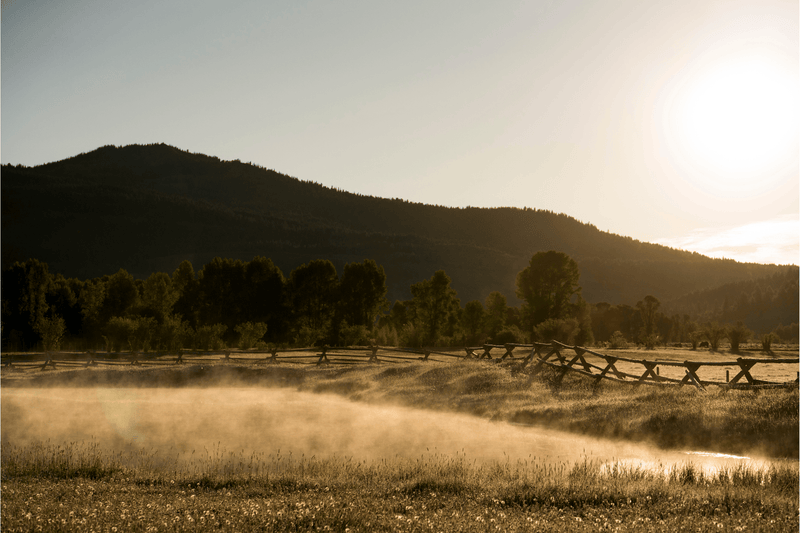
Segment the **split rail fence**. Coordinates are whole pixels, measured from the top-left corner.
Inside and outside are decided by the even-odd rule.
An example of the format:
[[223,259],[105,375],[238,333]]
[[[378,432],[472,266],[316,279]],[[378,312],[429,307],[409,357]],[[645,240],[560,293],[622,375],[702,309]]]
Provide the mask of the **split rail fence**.
[[[2,356],[2,368],[9,370],[71,368],[82,367],[132,365],[170,365],[188,363],[235,362],[249,364],[274,364],[347,365],[369,363],[399,363],[417,361],[476,360],[515,361],[521,369],[529,366],[532,378],[548,367],[555,375],[552,381],[558,385],[569,372],[594,380],[596,385],[605,380],[636,385],[679,386],[690,385],[704,391],[709,384],[728,389],[755,389],[797,387],[800,377],[798,358],[739,358],[734,360],[702,361],[648,360],[630,358],[599,353],[584,347],[571,346],[555,341],[549,343],[491,345],[464,348],[460,353],[422,349],[371,346],[367,347],[274,349],[265,353],[243,352],[182,352],[170,354],[152,353],[113,354],[93,352],[84,353],[52,352],[37,356]],[[794,381],[771,381],[754,378],[750,371],[757,365],[784,365],[782,375],[798,375]],[[726,371],[726,381],[702,379],[697,372],[703,367]],[[525,352],[513,354],[517,348]],[[730,375],[732,369],[736,373],[731,380]],[[501,354],[492,350],[506,350]]]

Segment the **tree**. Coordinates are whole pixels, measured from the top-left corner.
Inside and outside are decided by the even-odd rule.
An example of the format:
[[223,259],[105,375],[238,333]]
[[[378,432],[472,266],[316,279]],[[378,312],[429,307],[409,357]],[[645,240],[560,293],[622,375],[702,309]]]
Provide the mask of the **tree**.
[[142,308],[147,314],[151,314],[159,324],[163,322],[166,316],[170,315],[174,306],[180,295],[178,291],[174,288],[172,280],[167,273],[157,272],[150,275],[143,283],[143,291],[141,299]]
[[581,289],[578,284],[579,276],[579,270],[576,262],[564,253],[552,251],[536,253],[531,259],[528,266],[517,275],[517,296],[525,301],[524,307],[532,328],[548,319],[558,319],[569,318],[571,314],[570,301],[573,295],[579,294]]
[[617,330],[610,337],[608,345],[610,349],[623,349],[628,347],[628,343],[621,331]]
[[102,316],[102,309],[105,298],[106,290],[106,284],[100,279],[87,280],[84,284],[78,298],[81,311],[83,326],[83,336],[88,341],[90,346],[95,346],[100,340],[100,335],[105,323]]
[[499,292],[495,291],[487,296],[485,301],[486,309],[486,327],[489,338],[494,339],[504,328],[506,324],[506,318],[508,311],[507,301],[505,296]]
[[660,306],[660,301],[655,297],[651,295],[647,295],[642,301],[637,302],[636,307],[639,311],[642,322],[642,331],[644,335],[648,335],[657,333],[656,325],[657,321],[657,311]]
[[779,337],[773,333],[766,333],[761,338],[761,343],[763,351],[769,354],[772,354],[771,346],[774,342],[776,343],[780,341]]
[[105,296],[100,313],[102,322],[106,322],[113,317],[124,317],[137,303],[139,299],[139,293],[133,276],[123,269],[120,270],[108,278],[105,282]]
[[23,263],[16,262],[2,273],[2,311],[3,339],[4,345],[12,336],[26,349],[32,347],[39,339],[37,328],[44,319],[49,308],[47,301],[47,293],[52,280],[47,264],[35,259],[30,259]]
[[460,309],[460,303],[455,290],[450,286],[451,278],[442,270],[438,270],[429,280],[425,280],[412,285],[411,288],[414,316],[414,326],[422,331],[422,342],[429,345],[435,344],[446,329],[451,330],[457,320]]
[[309,334],[304,334],[305,344],[311,340],[315,342],[321,339],[328,338],[330,334],[339,286],[338,276],[334,265],[328,260],[313,260],[308,263],[296,268],[291,272],[288,284],[292,311],[295,318],[295,328],[299,331],[306,327]]
[[198,274],[200,297],[200,305],[198,309],[198,323],[203,325],[222,324],[226,326],[225,331],[232,331],[236,324],[243,322],[241,314],[247,295],[244,279],[245,264],[240,260],[226,259],[215,257],[210,263],[206,264]]
[[730,349],[731,353],[739,353],[740,344],[746,342],[754,333],[749,329],[740,321],[735,325],[727,329],[727,335],[730,342]]
[[197,327],[201,295],[199,282],[196,278],[192,264],[188,260],[184,260],[172,274],[172,280],[173,288],[178,292],[178,298],[173,307],[173,312],[178,315],[187,320],[189,327]]
[[374,260],[366,259],[361,263],[345,264],[340,285],[339,306],[341,316],[350,326],[365,326],[371,330],[377,315],[388,308],[386,278],[383,267],[378,265]]
[[462,326],[465,331],[466,337],[466,343],[471,345],[478,344],[483,344],[485,339],[484,334],[486,317],[486,313],[483,306],[479,300],[474,300],[466,303],[462,317]]
[[43,350],[46,352],[58,350],[65,331],[65,323],[63,319],[58,316],[42,318],[37,325],[36,329],[42,338]]
[[718,351],[721,340],[727,337],[727,329],[723,326],[721,326],[715,322],[704,324],[703,333],[705,337],[709,342],[711,351]]
[[269,336],[273,341],[277,341],[285,335],[288,324],[287,317],[289,311],[287,298],[287,282],[281,270],[268,258],[257,256],[245,265],[244,274],[247,291],[247,299],[243,315],[247,321],[267,323]]

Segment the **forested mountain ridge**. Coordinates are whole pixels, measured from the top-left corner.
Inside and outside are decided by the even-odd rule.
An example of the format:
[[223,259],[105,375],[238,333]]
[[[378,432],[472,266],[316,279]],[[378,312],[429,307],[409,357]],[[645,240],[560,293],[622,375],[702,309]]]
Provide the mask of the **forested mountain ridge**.
[[409,298],[409,286],[444,268],[462,300],[483,299],[495,289],[514,299],[515,278],[535,252],[553,249],[569,254],[580,266],[583,295],[589,302],[634,303],[648,293],[666,301],[727,283],[749,280],[786,271],[786,267],[719,260],[611,234],[568,216],[535,209],[499,208],[453,208],[359,195],[300,180],[250,164],[197,154],[162,145],[108,146],[58,162],[27,168],[2,166],[3,235],[3,264],[35,257],[49,264],[52,271],[83,278],[99,276],[124,268],[140,279],[155,271],[171,272],[185,258],[200,266],[215,256],[249,259],[258,255],[269,257],[285,272],[313,259],[330,259],[340,270],[345,263],[371,258],[386,269],[390,300]]

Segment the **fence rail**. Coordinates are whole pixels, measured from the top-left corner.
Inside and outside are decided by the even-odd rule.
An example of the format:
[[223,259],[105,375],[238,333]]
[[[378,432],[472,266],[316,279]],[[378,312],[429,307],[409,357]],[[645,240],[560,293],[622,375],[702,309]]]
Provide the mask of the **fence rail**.
[[[546,368],[555,370],[554,383],[560,383],[569,371],[591,379],[597,384],[603,380],[640,385],[676,386],[691,385],[701,390],[712,384],[727,389],[756,389],[798,386],[800,359],[796,358],[741,358],[725,361],[680,361],[636,359],[600,353],[584,347],[568,345],[555,341],[550,343],[487,345],[476,347],[467,347],[460,353],[423,349],[370,346],[366,347],[321,347],[282,349],[273,349],[267,352],[213,352],[181,351],[177,353],[132,353],[128,354],[52,352],[21,358],[3,354],[1,364],[4,369],[22,369],[39,368],[43,371],[63,367],[71,368],[80,367],[134,365],[168,365],[219,361],[255,364],[344,365],[371,363],[393,364],[416,361],[444,362],[448,359],[472,360],[515,361],[520,369],[532,365],[530,371],[532,379]],[[793,365],[798,379],[782,382],[755,379],[750,372],[758,364]],[[703,367],[727,367],[725,381],[701,379],[697,371]],[[514,354],[515,349],[530,350],[526,355]],[[661,375],[661,368],[672,370],[671,375]],[[738,371],[731,380],[729,373],[731,369]],[[504,350],[502,355],[493,350]]]

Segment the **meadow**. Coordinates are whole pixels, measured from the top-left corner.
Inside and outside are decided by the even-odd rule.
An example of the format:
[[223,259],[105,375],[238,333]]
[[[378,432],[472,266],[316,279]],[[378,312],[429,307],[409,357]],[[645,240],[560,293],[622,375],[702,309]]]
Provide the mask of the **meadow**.
[[[433,448],[414,455],[294,454],[290,451],[246,451],[210,446],[173,453],[133,446],[110,448],[102,442],[8,441],[4,430],[2,452],[2,525],[4,531],[171,531],[175,530],[286,531],[674,531],[679,530],[796,531],[798,526],[798,389],[734,391],[661,388],[605,383],[596,388],[579,376],[568,376],[558,384],[546,373],[533,378],[512,363],[462,362],[445,364],[437,362],[339,367],[258,366],[221,363],[152,368],[125,367],[2,373],[4,390],[72,386],[77,396],[97,387],[135,389],[143,395],[167,388],[191,389],[199,395],[226,387],[249,390],[281,388],[312,393],[323,399],[330,393],[367,405],[412,407],[442,413],[558,429],[620,443],[635,442],[661,450],[702,450],[746,455],[759,461],[743,461],[705,471],[692,458],[655,467],[591,455],[560,458],[501,456],[481,460],[471,453],[441,453]],[[3,426],[12,428],[14,412],[3,408]]]

